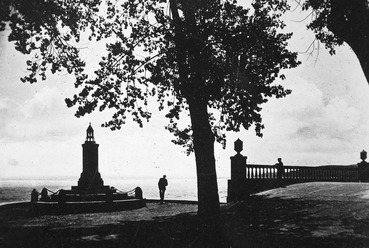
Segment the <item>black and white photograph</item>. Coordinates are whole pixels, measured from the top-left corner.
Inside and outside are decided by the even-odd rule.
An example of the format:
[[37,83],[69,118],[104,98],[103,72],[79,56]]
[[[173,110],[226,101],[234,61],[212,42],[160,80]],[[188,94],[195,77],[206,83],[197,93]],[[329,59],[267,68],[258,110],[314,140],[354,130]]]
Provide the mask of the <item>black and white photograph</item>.
[[216,248],[270,247],[291,248],[360,248],[369,247],[369,115],[369,0],[48,0],[0,0],[0,248],[62,247],[67,248],[104,247]]

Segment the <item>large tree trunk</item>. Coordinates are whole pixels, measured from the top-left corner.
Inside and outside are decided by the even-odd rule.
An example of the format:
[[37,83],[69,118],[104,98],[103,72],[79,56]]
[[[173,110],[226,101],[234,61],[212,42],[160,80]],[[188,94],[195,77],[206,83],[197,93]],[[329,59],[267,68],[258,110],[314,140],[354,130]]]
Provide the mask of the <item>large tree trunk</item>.
[[368,83],[369,85],[369,37],[367,37],[366,40],[367,41],[358,47],[351,45],[348,43],[355,53],[359,61],[365,76]]
[[219,207],[219,199],[217,181],[214,152],[214,141],[215,141],[208,118],[207,102],[206,100],[193,97],[188,101],[193,133],[193,142],[195,153],[197,173],[198,197],[198,214],[203,221],[207,223],[216,223],[219,217],[220,210]]
[[[214,135],[212,132],[208,117],[208,114],[206,93],[201,85],[203,85],[201,74],[201,62],[199,62],[201,47],[197,42],[190,42],[184,32],[183,21],[180,17],[178,11],[177,0],[170,0],[170,5],[175,26],[175,41],[177,52],[177,59],[179,70],[179,75],[181,83],[181,93],[186,96],[187,102],[189,106],[193,135],[193,142],[196,160],[198,195],[198,213],[200,220],[207,224],[216,224],[220,214],[218,189],[214,153]],[[193,33],[196,33],[196,23],[189,12],[186,25],[187,30],[191,29]],[[192,75],[189,79],[188,74],[190,70]],[[191,70],[187,67],[189,63]]]
[[369,8],[367,0],[331,0],[331,10],[328,19],[328,23],[327,25],[328,29],[338,37],[347,43],[354,51],[359,61],[368,83],[369,83]]

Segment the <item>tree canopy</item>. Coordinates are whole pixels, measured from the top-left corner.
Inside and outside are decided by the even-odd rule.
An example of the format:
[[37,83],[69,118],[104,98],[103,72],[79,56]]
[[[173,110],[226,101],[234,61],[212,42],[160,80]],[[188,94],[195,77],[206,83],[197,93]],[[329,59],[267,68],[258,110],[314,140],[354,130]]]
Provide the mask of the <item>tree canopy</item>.
[[[76,3],[71,0],[48,1],[6,0],[1,3],[0,23],[2,28],[8,21],[11,29],[9,40],[14,42],[20,52],[33,54],[34,59],[26,62],[30,73],[21,79],[30,83],[46,79],[48,70],[54,73],[65,69],[76,77],[75,86],[80,92],[65,100],[68,106],[78,106],[76,117],[82,116],[95,110],[114,109],[114,115],[103,126],[118,130],[130,115],[140,126],[152,116],[147,107],[149,97],[155,97],[159,103],[159,110],[165,110],[168,121],[167,129],[176,137],[173,141],[195,152],[198,181],[199,215],[213,218],[219,211],[219,200],[217,190],[214,153],[214,139],[225,144],[224,131],[238,131],[242,128],[249,129],[253,124],[257,135],[262,136],[262,105],[271,97],[283,97],[291,92],[275,82],[278,78],[282,81],[286,77],[280,70],[298,67],[297,54],[287,49],[287,42],[291,34],[281,32],[284,26],[280,18],[288,8],[285,1],[254,0],[251,9],[245,9],[232,0],[215,1],[211,0],[130,0],[122,1],[109,0],[103,3],[97,0],[86,0]],[[87,34],[89,40],[106,46],[106,52],[102,57],[93,75],[87,72],[86,66],[89,61],[84,61],[77,46],[83,34]],[[191,116],[191,122],[184,127],[177,123],[182,114]]]
[[[280,85],[272,84],[275,79],[284,77],[280,70],[297,66],[296,55],[286,49],[287,41],[291,35],[276,32],[285,26],[279,18],[288,6],[282,1],[255,1],[254,12],[237,6],[235,1],[107,1],[106,6],[97,0],[93,1],[81,1],[77,4],[72,1],[20,1],[6,0],[1,3],[2,18],[0,27],[4,28],[7,21],[10,25],[11,33],[8,40],[15,41],[16,49],[24,54],[34,53],[34,60],[26,61],[30,74],[22,78],[22,81],[35,82],[40,79],[45,80],[48,68],[53,74],[64,69],[76,76],[75,86],[82,91],[66,101],[68,106],[79,105],[76,116],[81,116],[96,109],[114,108],[118,111],[103,125],[117,130],[124,124],[128,114],[132,114],[141,127],[144,119],[148,120],[152,114],[145,110],[148,96],[157,96],[161,110],[167,105],[169,110],[166,116],[171,120],[167,128],[179,138],[177,143],[188,144],[190,127],[179,130],[173,119],[178,119],[185,99],[195,92],[207,100],[210,108],[221,110],[217,120],[211,116],[215,134],[221,134],[220,130],[238,131],[242,125],[246,130],[254,123],[257,136],[261,136],[262,125],[259,105],[267,101],[268,96],[282,97],[291,92]],[[92,77],[83,71],[87,63],[80,57],[77,45],[83,32],[89,33],[89,39],[100,41],[105,44],[108,54],[102,57],[99,68]],[[202,83],[192,81],[195,76],[201,74]],[[224,142],[224,136],[218,135],[219,141]],[[193,56],[193,52],[198,52],[200,56]],[[178,11],[172,10],[176,3]]]
[[300,0],[297,3],[301,4],[303,10],[308,10],[312,18],[312,20],[307,27],[315,32],[317,40],[325,44],[326,48],[333,54],[335,53],[335,47],[341,45],[345,42],[352,48],[359,60],[364,73],[369,84],[369,4],[367,0],[314,0],[308,0],[304,1]]

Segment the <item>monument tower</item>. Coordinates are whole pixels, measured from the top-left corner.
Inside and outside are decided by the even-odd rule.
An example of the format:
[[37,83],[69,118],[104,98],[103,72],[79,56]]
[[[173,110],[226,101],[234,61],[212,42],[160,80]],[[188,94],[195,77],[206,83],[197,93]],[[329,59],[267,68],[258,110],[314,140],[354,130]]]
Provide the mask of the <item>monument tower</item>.
[[[39,193],[35,188],[31,194],[31,211],[38,214],[72,213],[77,213],[117,211],[140,208],[145,206],[146,202],[143,196],[142,188],[138,187],[125,192],[104,184],[99,172],[98,163],[98,150],[99,144],[95,143],[94,131],[90,123],[86,131],[86,139],[82,146],[82,171],[77,186],[72,186],[70,190],[61,189],[56,192],[52,192],[46,188],[41,189],[41,198],[39,199]],[[49,192],[53,193],[50,196]]]
[[84,144],[82,144],[83,152],[82,156],[83,170],[79,179],[77,187],[72,187],[72,189],[80,192],[91,193],[96,193],[103,192],[110,187],[108,186],[104,186],[104,184],[98,169],[98,149],[99,145],[95,141],[94,135],[94,131],[90,123],[86,131],[86,139]]

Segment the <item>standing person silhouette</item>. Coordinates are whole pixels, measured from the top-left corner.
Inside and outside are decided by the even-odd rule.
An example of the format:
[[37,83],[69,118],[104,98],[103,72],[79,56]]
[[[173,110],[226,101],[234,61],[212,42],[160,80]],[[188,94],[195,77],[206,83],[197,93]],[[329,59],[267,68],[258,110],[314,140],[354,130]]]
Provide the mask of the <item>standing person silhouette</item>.
[[281,158],[278,158],[278,163],[275,164],[275,165],[277,168],[277,179],[280,180],[282,179],[284,172],[283,163]]
[[160,204],[163,204],[164,202],[164,196],[166,188],[166,187],[168,184],[168,182],[166,178],[166,175],[163,175],[163,177],[159,179],[158,185],[159,189],[160,200]]

